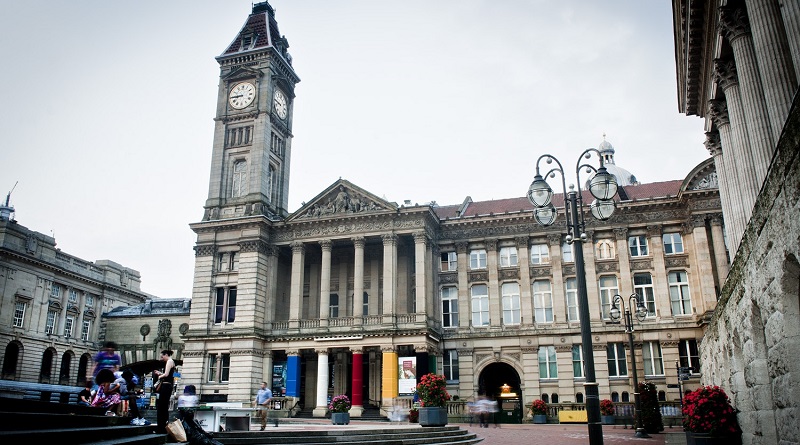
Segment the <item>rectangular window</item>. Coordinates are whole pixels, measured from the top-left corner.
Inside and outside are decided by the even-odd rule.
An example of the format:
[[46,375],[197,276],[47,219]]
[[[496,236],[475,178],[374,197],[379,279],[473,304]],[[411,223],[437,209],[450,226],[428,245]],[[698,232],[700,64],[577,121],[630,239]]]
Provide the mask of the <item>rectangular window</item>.
[[685,271],[673,271],[668,274],[669,289],[672,313],[674,315],[690,315],[692,312],[692,308],[687,275]]
[[472,312],[472,326],[476,327],[489,326],[489,308],[488,289],[486,285],[480,284],[471,287],[470,292],[471,292]]
[[509,247],[502,247],[500,250],[500,267],[512,267],[518,265],[518,260],[517,249],[514,245]]
[[557,373],[556,352],[554,346],[540,346],[538,351],[539,369],[540,379],[558,379]]
[[578,322],[580,318],[579,313],[577,285],[577,278],[566,278],[566,299],[567,317],[569,322]]
[[537,323],[553,323],[553,308],[551,284],[549,280],[535,280],[532,286],[532,290],[535,310],[534,317],[534,321]]
[[229,270],[232,271],[237,271],[238,269],[238,257],[237,252],[230,252],[229,257]]
[[539,264],[549,264],[549,249],[548,245],[544,244],[533,244],[530,248],[530,262],[532,265]]
[[218,354],[209,354],[208,359],[208,371],[207,380],[210,382],[216,382],[217,380]]
[[89,336],[91,324],[91,322],[87,320],[84,320],[83,323],[81,333],[81,340],[85,341],[89,341]]
[[613,298],[618,293],[617,276],[602,276],[599,281],[600,293],[601,313],[603,319],[610,320],[610,311]]
[[230,354],[226,353],[222,353],[220,361],[220,382],[229,382],[230,366]]
[[366,316],[367,315],[369,315],[369,294],[366,292],[363,293],[362,310],[362,314]]
[[501,290],[502,291],[503,323],[506,325],[516,325],[520,324],[520,295],[518,283],[514,282],[503,283]]
[[643,351],[644,371],[645,377],[659,376],[663,376],[664,372],[661,348],[659,342],[648,341],[643,343]]
[[457,350],[445,350],[443,356],[443,371],[445,378],[448,383],[455,383],[459,381],[459,377],[458,358]]
[[607,358],[609,374],[610,377],[627,377],[627,372],[626,355],[625,353],[624,344],[620,342],[621,343],[607,343]]
[[75,320],[74,316],[70,315],[67,315],[65,319],[64,332],[64,337],[69,338],[73,337],[73,327]]
[[629,246],[630,256],[633,257],[648,256],[648,251],[647,238],[644,234],[639,236],[635,236],[629,237],[628,242]]
[[574,261],[573,247],[572,244],[564,243],[562,245],[562,262],[567,263],[575,262]]
[[662,235],[664,252],[666,255],[683,253],[683,247],[682,238],[680,233],[668,233]]
[[441,289],[442,311],[442,323],[443,327],[458,327],[458,295],[456,287],[445,287]]
[[51,296],[56,297],[60,297],[60,286],[54,283],[53,284],[51,290]]
[[330,294],[329,301],[329,318],[339,318],[339,298],[338,294]]
[[215,314],[214,323],[219,324],[223,322],[230,323],[235,321],[236,304],[237,294],[237,287],[231,287],[227,288],[221,287],[216,289]]
[[55,332],[55,328],[58,318],[58,312],[53,310],[49,310],[47,314],[46,324],[45,329],[45,334],[52,334]]
[[14,327],[23,327],[24,323],[24,320],[27,304],[26,302],[17,301],[15,305],[15,309],[14,313],[13,324]]
[[698,349],[696,340],[692,339],[687,340],[681,340],[679,344],[679,352],[680,360],[679,362],[681,367],[686,367],[690,368],[692,374],[699,374],[701,370]]
[[474,270],[477,269],[485,269],[487,266],[486,260],[487,262],[486,251],[483,249],[478,249],[470,251],[470,269]]
[[93,306],[94,302],[94,296],[89,294],[87,294],[85,300],[85,305],[89,307]]
[[441,252],[441,260],[440,264],[442,272],[457,271],[457,252]]
[[583,356],[582,345],[572,345],[572,352],[573,372],[574,378],[584,378],[584,363]]
[[73,303],[77,303],[78,299],[78,294],[76,290],[72,289],[70,289],[69,292],[69,296],[68,298],[69,302]]
[[648,310],[647,317],[656,317],[656,309],[653,283],[651,274],[647,273],[636,273],[634,276],[634,291],[638,296]]

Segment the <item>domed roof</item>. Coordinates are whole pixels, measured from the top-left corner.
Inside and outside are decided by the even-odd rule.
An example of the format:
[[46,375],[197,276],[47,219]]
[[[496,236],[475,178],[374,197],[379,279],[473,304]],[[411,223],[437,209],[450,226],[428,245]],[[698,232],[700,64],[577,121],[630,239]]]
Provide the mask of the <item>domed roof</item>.
[[[615,150],[612,144],[606,140],[606,135],[603,133],[603,141],[598,146],[598,150],[605,166],[608,172],[614,175],[619,186],[639,185],[639,182],[634,175],[625,169],[616,165],[614,159]],[[595,175],[591,175],[589,179]],[[588,181],[587,179],[587,189],[588,187]]]

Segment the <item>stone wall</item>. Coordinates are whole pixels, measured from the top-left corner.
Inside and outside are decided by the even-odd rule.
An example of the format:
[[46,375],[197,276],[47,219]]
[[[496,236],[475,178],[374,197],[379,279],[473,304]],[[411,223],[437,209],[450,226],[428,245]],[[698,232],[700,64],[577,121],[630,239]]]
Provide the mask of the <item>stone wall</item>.
[[800,107],[796,99],[772,161],[768,175],[733,263],[714,316],[708,326],[701,347],[701,360],[703,364],[703,384],[721,386],[728,392],[736,409],[743,434],[743,444],[800,444],[800,321]]

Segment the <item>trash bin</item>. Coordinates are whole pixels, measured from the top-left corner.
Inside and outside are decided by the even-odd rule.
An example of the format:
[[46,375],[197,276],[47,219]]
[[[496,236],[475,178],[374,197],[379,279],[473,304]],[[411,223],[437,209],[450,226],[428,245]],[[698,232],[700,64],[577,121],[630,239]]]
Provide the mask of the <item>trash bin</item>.
[[249,431],[250,422],[250,418],[247,416],[226,416],[225,427],[225,431]]

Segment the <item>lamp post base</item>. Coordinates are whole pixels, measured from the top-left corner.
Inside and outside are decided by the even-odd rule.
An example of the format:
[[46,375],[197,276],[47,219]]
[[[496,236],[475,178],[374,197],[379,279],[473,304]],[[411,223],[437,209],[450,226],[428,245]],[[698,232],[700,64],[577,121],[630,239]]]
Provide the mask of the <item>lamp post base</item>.
[[637,428],[634,436],[638,438],[649,438],[652,437],[648,435],[646,431],[642,428]]

